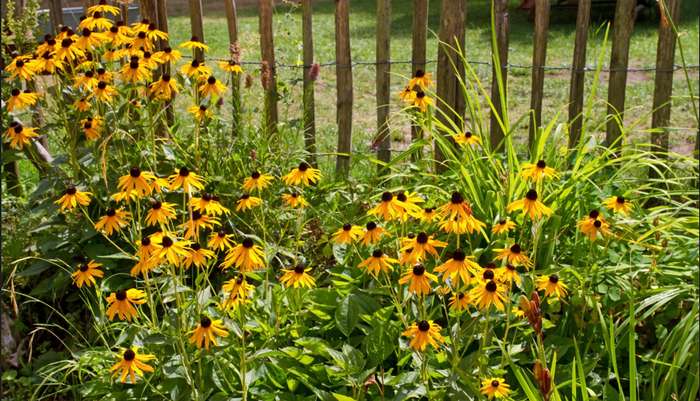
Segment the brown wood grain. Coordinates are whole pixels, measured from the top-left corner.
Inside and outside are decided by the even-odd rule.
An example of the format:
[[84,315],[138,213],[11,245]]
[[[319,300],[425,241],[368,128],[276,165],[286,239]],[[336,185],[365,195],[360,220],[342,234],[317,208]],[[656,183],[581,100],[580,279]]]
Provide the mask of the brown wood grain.
[[[190,17],[191,25],[191,30],[192,36],[196,36],[200,42],[205,42],[203,27],[203,23],[202,4],[201,0],[189,0]],[[195,50],[193,55],[196,59],[200,61],[204,61],[204,52],[200,49]]]
[[[498,55],[498,64],[495,56],[493,59],[491,90],[491,99],[495,108],[491,110],[490,125],[490,142],[492,149],[497,150],[502,143],[505,134],[501,125],[498,121],[497,117],[498,115],[502,121],[505,116],[503,112],[508,109],[502,106],[507,105],[507,81],[508,47],[509,17],[507,7],[507,0],[495,0],[493,8],[494,16],[494,22],[496,34],[496,48],[491,51]],[[502,84],[504,91],[503,93],[499,90],[498,77],[497,73],[500,74]],[[500,150],[506,149],[504,145]]]
[[636,0],[617,0],[615,15],[613,26],[613,34],[611,54],[609,83],[608,88],[608,119],[606,133],[606,145],[610,146],[615,143],[618,147],[620,144],[618,141],[621,135],[620,125],[624,120],[624,112],[629,51],[630,40],[634,25],[634,12]]
[[[412,72],[411,76],[414,76],[418,70],[426,71],[427,24],[429,3],[428,0],[413,0],[413,6],[412,29]],[[411,132],[412,141],[422,138],[423,134],[422,130],[416,125],[412,123]],[[412,159],[417,160],[421,154],[415,152]]]
[[259,17],[259,28],[261,44],[261,55],[263,63],[266,63],[269,71],[269,76],[266,84],[265,93],[265,125],[264,129],[269,133],[276,133],[278,120],[277,92],[276,83],[276,70],[274,49],[272,20],[273,10],[273,4],[272,0],[260,0]]
[[582,130],[584,87],[585,79],[586,51],[590,16],[591,0],[579,0],[578,4],[576,30],[570,84],[569,103],[568,107],[569,129],[569,148],[576,147],[580,140]]
[[[376,95],[377,117],[377,134],[376,141],[378,144],[377,158],[381,161],[388,163],[391,158],[391,140],[389,122],[390,100],[390,38],[391,16],[391,0],[377,0],[376,55]],[[385,169],[380,167],[379,171],[385,171]]]
[[349,0],[336,0],[335,21],[336,59],[337,93],[337,107],[338,141],[337,151],[339,154],[336,161],[336,176],[343,178],[348,176],[350,164],[353,93],[349,19]]
[[315,116],[315,83],[311,76],[311,69],[314,62],[313,33],[313,26],[312,22],[313,12],[311,0],[302,0],[302,27],[303,61],[304,65],[303,74],[303,111],[304,137],[305,149],[308,155],[308,162],[315,166],[317,164],[316,157],[316,139]]
[[531,83],[531,100],[530,107],[531,111],[529,129],[528,146],[532,150],[534,146],[538,127],[542,124],[541,116],[543,95],[544,77],[544,67],[546,62],[547,38],[549,23],[549,17],[550,5],[549,0],[535,0],[535,16],[533,42],[532,76]]
[[[240,129],[241,117],[240,80],[240,74],[234,73],[230,74],[232,99],[231,100],[232,106],[232,135],[235,137]],[[229,41],[229,46],[238,46],[238,25],[236,0],[224,0],[225,4]]]

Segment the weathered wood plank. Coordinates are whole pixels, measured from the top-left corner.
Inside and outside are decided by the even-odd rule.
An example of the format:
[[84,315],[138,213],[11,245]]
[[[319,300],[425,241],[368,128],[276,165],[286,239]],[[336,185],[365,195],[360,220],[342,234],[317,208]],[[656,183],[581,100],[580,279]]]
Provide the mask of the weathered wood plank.
[[[413,7],[412,34],[412,72],[411,76],[415,77],[418,71],[426,72],[426,57],[427,35],[428,0],[413,0]],[[416,125],[412,123],[411,132],[412,141],[422,138],[423,134],[422,130]],[[414,154],[414,160],[418,159],[420,155]]]
[[315,115],[315,77],[312,76],[312,68],[314,61],[312,10],[312,4],[311,0],[302,0],[302,26],[303,60],[304,65],[303,74],[303,115],[304,137],[305,149],[308,155],[308,162],[315,166],[317,164],[316,159],[316,138]]
[[[377,0],[376,55],[376,95],[377,117],[377,135],[375,143],[378,143],[378,149],[377,156],[379,160],[388,163],[391,158],[391,140],[389,122],[390,100],[390,38],[391,16],[391,0]],[[380,171],[386,170],[380,167]]]
[[353,91],[350,39],[349,16],[349,0],[336,0],[335,21],[336,59],[337,93],[337,107],[338,141],[337,151],[339,154],[336,161],[336,176],[348,178],[350,164],[352,119]]
[[273,4],[272,0],[260,0],[259,19],[259,26],[261,45],[261,53],[263,65],[262,72],[262,79],[265,91],[265,105],[264,128],[267,133],[277,133],[278,114],[277,101],[276,74],[276,68],[274,50],[272,18],[273,12]]
[[544,77],[544,67],[546,62],[547,38],[549,23],[549,16],[550,4],[549,0],[535,0],[535,20],[534,24],[532,73],[531,88],[530,119],[528,145],[531,150],[534,146],[537,130],[542,121],[541,113],[542,108]]
[[[229,39],[230,52],[232,57],[240,58],[240,49],[238,43],[238,25],[236,0],[224,0],[225,4]],[[232,96],[231,100],[232,106],[232,135],[236,136],[240,129],[241,125],[241,109],[240,86],[240,74],[236,73],[231,73],[231,90]],[[240,63],[240,60],[233,60],[235,61]],[[235,49],[237,54],[233,54]]]
[[590,16],[591,0],[578,0],[577,19],[575,40],[571,74],[568,112],[569,118],[569,148],[576,147],[580,140],[582,129],[583,115],[582,117],[583,107],[586,59],[586,52],[588,32],[590,21]]
[[[490,128],[490,141],[492,149],[497,149],[499,145],[503,141],[505,134],[501,125],[498,121],[497,116],[502,120],[508,116],[503,114],[507,109],[507,81],[508,47],[509,17],[507,7],[507,0],[495,0],[493,5],[494,23],[496,34],[496,48],[492,50],[493,54],[498,56],[498,61],[495,56],[493,59],[491,90],[491,99],[495,108],[491,111]],[[500,78],[503,88],[503,94],[499,89],[498,74]]]
[[[191,29],[192,37],[199,41],[204,42],[205,40],[204,36],[203,23],[202,4],[201,0],[189,0],[190,19],[191,25]],[[204,61],[204,52],[200,49],[196,49],[193,54],[194,58],[200,61]]]

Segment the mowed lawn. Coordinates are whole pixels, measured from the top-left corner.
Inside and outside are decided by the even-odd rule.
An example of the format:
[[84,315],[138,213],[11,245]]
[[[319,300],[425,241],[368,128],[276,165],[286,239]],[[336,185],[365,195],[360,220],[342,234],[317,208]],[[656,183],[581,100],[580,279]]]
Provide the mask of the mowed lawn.
[[[527,112],[529,104],[532,49],[532,23],[525,12],[516,9],[518,3],[510,2],[511,31],[509,49],[509,62],[515,65],[509,72],[509,106],[512,123]],[[358,65],[353,70],[354,91],[353,140],[355,152],[367,152],[376,130],[375,69],[373,65]],[[274,37],[277,62],[291,65],[302,63],[301,9],[291,2],[282,2],[274,9]],[[651,118],[654,72],[628,73],[626,124],[634,124],[629,140],[646,141]],[[677,71],[674,81],[672,124],[674,128],[671,141],[673,149],[687,154],[691,152],[697,128],[685,75]],[[321,152],[332,152],[336,146],[335,107],[336,91],[334,66],[322,67],[316,89],[317,123]],[[376,1],[352,0],[350,17],[352,57],[354,61],[373,61],[375,57]],[[571,64],[575,31],[575,11],[554,8],[552,14],[546,65],[565,67]],[[489,2],[482,0],[468,1],[466,50],[469,60],[488,63],[490,57]],[[335,58],[334,25],[334,1],[320,1],[314,4],[314,48],[316,61],[321,63],[332,62]],[[411,60],[412,1],[393,1],[391,59],[397,61]],[[630,49],[630,68],[655,66],[658,21],[649,18],[637,22]],[[280,103],[280,122],[297,125],[300,117],[302,69],[281,67],[278,72],[283,88]],[[566,70],[553,70],[546,73],[543,119],[548,120],[561,112],[560,121],[565,121],[569,89],[570,72]],[[210,57],[227,57],[228,47],[227,25],[222,5],[204,1],[204,19],[205,39],[212,49]],[[257,63],[260,58],[257,10],[255,6],[241,6],[239,10],[240,44],[243,50],[243,61]],[[686,61],[689,65],[698,65],[698,3],[684,2],[683,19],[679,24]],[[601,53],[604,66],[609,63],[610,42],[603,49],[606,18],[612,12],[605,10],[594,10],[587,55],[589,65],[594,66]],[[191,37],[187,5],[173,2],[169,24],[173,42],[178,43]],[[244,91],[244,105],[248,113],[247,118],[259,119],[262,102],[258,65],[246,65],[244,70],[254,76],[253,87]],[[440,3],[434,0],[430,4],[428,60],[436,60]],[[607,73],[602,73],[599,79],[594,112],[595,131],[600,131],[599,124],[605,114],[605,103],[607,99]],[[399,93],[410,73],[410,64],[393,64],[392,92]],[[392,123],[394,148],[403,148],[410,135],[405,119]],[[490,84],[491,70],[489,66],[475,62],[474,67],[485,86]],[[698,94],[697,69],[690,69],[689,74],[694,94]],[[594,73],[587,73],[586,95],[590,94]],[[402,106],[394,94],[391,112],[398,112]],[[524,124],[517,135],[527,137]],[[426,68],[435,74],[436,63]],[[681,64],[680,48],[675,63]]]

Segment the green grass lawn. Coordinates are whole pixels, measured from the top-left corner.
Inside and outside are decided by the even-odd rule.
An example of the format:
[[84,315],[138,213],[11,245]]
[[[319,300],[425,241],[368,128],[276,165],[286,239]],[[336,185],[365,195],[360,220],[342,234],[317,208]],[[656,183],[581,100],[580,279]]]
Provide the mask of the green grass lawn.
[[[376,128],[375,99],[375,68],[370,65],[360,65],[353,69],[354,91],[354,150],[366,151]],[[274,36],[277,62],[287,64],[302,63],[301,10],[293,5],[283,4],[276,7],[274,18]],[[375,1],[356,0],[351,3],[351,43],[353,60],[375,60]],[[317,103],[317,123],[322,151],[332,151],[335,145],[335,71],[333,66],[322,68],[316,92]],[[692,150],[692,142],[697,128],[683,74],[677,73],[674,82],[673,126],[672,143],[674,149],[686,153]],[[642,132],[650,125],[654,72],[633,72],[628,75],[627,103],[629,111],[626,115],[628,122],[641,121],[635,137],[645,137]],[[489,61],[490,55],[489,2],[481,0],[468,2],[466,51],[470,60]],[[575,31],[575,13],[554,10],[549,38],[547,65],[566,66],[571,64]],[[333,2],[323,1],[314,5],[314,48],[317,62],[331,62],[335,59]],[[530,65],[532,56],[532,24],[525,13],[515,9],[515,2],[510,11],[511,31],[509,49],[510,63],[518,65]],[[411,33],[412,3],[408,1],[393,2],[391,56],[393,60],[411,60]],[[630,51],[630,67],[654,66],[655,62],[658,22],[641,20],[635,28]],[[551,118],[558,112],[566,113],[570,73],[565,70],[547,72],[546,76],[543,120]],[[227,27],[224,12],[205,3],[205,39],[212,48],[211,57],[226,57],[228,45]],[[260,59],[257,8],[243,6],[239,12],[239,29],[244,61],[256,62]],[[299,118],[302,71],[296,68],[279,68],[280,81],[289,89],[288,95],[280,104],[280,120],[293,121]],[[511,118],[516,119],[528,111],[531,71],[527,68],[512,68],[509,75],[509,82]],[[698,6],[686,2],[681,24],[683,48],[689,64],[698,65]],[[595,14],[589,37],[588,64],[593,65],[603,43],[605,16]],[[436,60],[440,4],[433,1],[430,5],[428,59]],[[177,43],[190,37],[189,16],[172,16],[169,21],[172,40]],[[392,91],[398,93],[410,71],[410,64],[392,65]],[[604,114],[607,97],[607,73],[601,75],[596,100],[595,113]],[[262,105],[258,79],[244,97],[246,107],[255,111]],[[394,140],[405,141],[410,131],[405,123],[392,125]],[[490,82],[490,66],[475,65],[482,80]],[[698,93],[697,70],[691,70],[694,93]],[[393,96],[392,112],[401,109],[398,99]],[[610,42],[605,49],[604,64],[608,65]],[[256,75],[257,66],[247,66],[247,71]],[[593,73],[587,76],[587,88],[591,87]],[[435,72],[436,64],[431,64],[427,69]]]

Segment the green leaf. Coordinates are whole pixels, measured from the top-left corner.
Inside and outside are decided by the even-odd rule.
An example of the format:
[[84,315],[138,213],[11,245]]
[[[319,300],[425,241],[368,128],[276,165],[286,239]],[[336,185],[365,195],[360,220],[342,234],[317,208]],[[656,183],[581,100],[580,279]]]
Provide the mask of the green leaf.
[[360,310],[358,303],[356,301],[354,296],[347,296],[336,309],[335,316],[336,323],[339,329],[344,335],[349,336],[350,334],[356,326],[359,320]]
[[332,393],[333,397],[338,401],[355,401],[354,399],[348,396],[336,393]]
[[375,325],[363,342],[365,352],[369,359],[371,366],[376,366],[380,364],[394,352],[398,344],[399,328],[391,322],[383,322],[377,321]]

